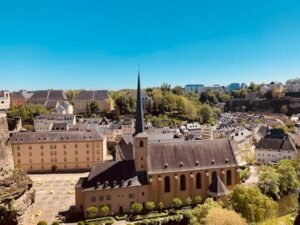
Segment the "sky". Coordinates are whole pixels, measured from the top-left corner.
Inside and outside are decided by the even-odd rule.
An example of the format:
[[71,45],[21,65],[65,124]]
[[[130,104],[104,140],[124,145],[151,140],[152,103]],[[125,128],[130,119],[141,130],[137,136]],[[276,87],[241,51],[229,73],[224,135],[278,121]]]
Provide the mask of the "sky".
[[111,0],[107,1],[95,0],[67,0],[35,1],[11,0],[0,2],[0,89],[16,90],[23,89],[31,90],[48,89],[105,89],[112,90],[136,87],[137,71],[140,64],[141,82],[144,87],[160,86],[165,81],[173,86],[197,83],[208,85],[218,84],[226,85],[232,82],[270,82],[274,80],[284,82],[288,79],[300,76],[300,1],[294,0],[214,0],[210,1],[198,0],[143,0]]

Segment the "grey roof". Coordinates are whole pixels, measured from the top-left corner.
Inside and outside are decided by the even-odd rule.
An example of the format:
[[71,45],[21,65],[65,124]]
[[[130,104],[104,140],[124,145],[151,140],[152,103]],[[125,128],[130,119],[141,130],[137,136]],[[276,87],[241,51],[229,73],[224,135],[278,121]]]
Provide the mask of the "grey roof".
[[82,186],[85,190],[90,189],[104,189],[119,188],[133,186],[139,186],[147,183],[147,178],[145,172],[141,173],[138,173],[135,168],[134,160],[130,160],[128,161],[115,161],[107,162],[99,164],[94,164],[88,177],[82,184]]
[[67,142],[86,141],[96,141],[103,140],[103,138],[98,132],[94,131],[95,132],[81,131],[72,131],[54,132],[48,131],[50,132],[19,132],[15,133],[11,136],[10,141],[13,144],[34,143],[39,143],[60,142]]
[[213,180],[211,185],[210,185],[208,190],[208,194],[213,196],[214,197],[219,197],[227,195],[229,192],[228,190],[218,175],[216,178],[216,179]]
[[134,135],[145,132],[144,131],[144,123],[143,112],[142,99],[141,92],[140,79],[140,75],[138,72],[137,94],[136,109],[136,116],[135,127],[135,131]]
[[133,158],[133,137],[131,136],[123,136],[119,143],[117,145],[117,150],[122,160],[132,160]]
[[77,96],[75,100],[94,100],[99,101],[104,100],[110,98],[109,94],[107,90],[102,90],[90,91],[82,90],[84,91],[80,91],[79,95]]
[[262,149],[264,149],[276,151],[296,151],[296,148],[289,137],[286,136],[280,139],[278,138],[266,137],[260,140],[256,147],[257,150]]
[[179,142],[153,143],[149,143],[149,157],[148,162],[149,168],[148,172],[152,173],[177,172],[184,171],[224,167],[229,167],[238,166],[234,154],[235,144],[228,139],[217,139],[215,140],[185,141]]
[[50,114],[41,114],[35,117],[35,119],[39,119],[52,120],[63,120],[61,121],[68,120],[73,120],[75,117],[75,115],[71,114],[62,114],[56,113],[52,113]]
[[54,108],[56,105],[57,101],[63,101],[67,100],[67,98],[63,90],[42,90],[38,91],[34,91],[33,94],[28,101],[28,103],[33,104],[39,104],[43,105],[48,108]]

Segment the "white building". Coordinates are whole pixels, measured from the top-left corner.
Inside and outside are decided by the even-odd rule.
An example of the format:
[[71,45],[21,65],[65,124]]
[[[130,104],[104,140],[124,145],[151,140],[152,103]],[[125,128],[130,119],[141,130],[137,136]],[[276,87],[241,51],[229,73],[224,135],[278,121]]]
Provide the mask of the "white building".
[[73,114],[74,110],[73,105],[71,104],[67,101],[59,102],[59,100],[56,104],[55,109],[58,114]]
[[204,139],[213,140],[214,136],[214,133],[215,127],[208,125],[202,125],[201,128],[201,139]]
[[186,125],[186,129],[187,129],[189,134],[193,134],[195,137],[196,138],[200,139],[201,137],[201,127],[199,123],[195,122],[196,123],[190,123]]
[[255,151],[256,162],[260,164],[267,164],[271,162],[276,162],[280,160],[287,159],[296,159],[297,157],[297,150],[294,144],[290,138],[286,135],[285,134],[282,138],[274,137],[266,137],[260,140],[260,141],[257,145]]
[[300,80],[299,78],[297,79],[291,79],[286,81],[286,87],[285,85],[286,91],[287,92],[300,92]]
[[5,110],[10,108],[10,95],[9,91],[0,91],[0,110]]
[[59,114],[55,113],[51,114],[42,114],[34,118],[34,127],[36,132],[49,131],[51,131],[54,124],[55,123],[57,124],[62,123],[66,123],[68,128],[71,128],[75,126],[76,124],[76,117],[75,115],[65,114]]
[[122,136],[132,136],[134,132],[134,121],[128,118],[127,118],[123,120],[122,123],[121,128],[122,132]]

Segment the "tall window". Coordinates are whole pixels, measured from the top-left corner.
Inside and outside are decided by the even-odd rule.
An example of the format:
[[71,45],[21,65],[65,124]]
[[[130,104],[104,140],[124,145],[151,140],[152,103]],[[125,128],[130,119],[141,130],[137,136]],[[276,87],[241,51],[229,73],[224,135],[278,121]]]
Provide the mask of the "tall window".
[[227,170],[226,175],[226,185],[232,185],[232,175],[231,170]]
[[144,147],[144,145],[143,141],[140,141],[140,147]]
[[196,189],[201,189],[202,183],[201,179],[201,175],[202,174],[198,173],[196,175]]
[[167,175],[164,179],[164,188],[165,192],[170,192],[170,177],[168,176]]
[[186,179],[185,175],[181,175],[180,178],[180,190],[182,191],[186,190]]

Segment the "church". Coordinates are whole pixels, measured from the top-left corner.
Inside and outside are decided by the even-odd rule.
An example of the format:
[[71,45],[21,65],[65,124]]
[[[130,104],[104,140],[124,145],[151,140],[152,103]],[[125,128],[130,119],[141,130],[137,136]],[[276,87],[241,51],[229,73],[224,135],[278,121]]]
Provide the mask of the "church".
[[93,206],[99,209],[105,205],[109,207],[112,214],[130,212],[132,203],[137,202],[144,204],[148,201],[152,201],[156,203],[162,202],[165,207],[171,207],[173,197],[181,198],[183,202],[189,197],[194,200],[196,196],[201,196],[203,200],[208,197],[212,197],[216,199],[224,197],[234,186],[240,182],[238,173],[239,169],[234,153],[236,147],[230,139],[202,140],[187,141],[182,139],[178,140],[159,140],[153,141],[145,131],[144,123],[140,79],[138,74],[135,133],[131,139],[132,144],[123,140],[125,144],[118,146],[117,151],[120,157],[117,157],[117,161],[113,161],[94,164],[88,176],[80,178],[75,186],[76,206],[76,212],[84,212],[86,217],[86,209]]

